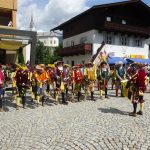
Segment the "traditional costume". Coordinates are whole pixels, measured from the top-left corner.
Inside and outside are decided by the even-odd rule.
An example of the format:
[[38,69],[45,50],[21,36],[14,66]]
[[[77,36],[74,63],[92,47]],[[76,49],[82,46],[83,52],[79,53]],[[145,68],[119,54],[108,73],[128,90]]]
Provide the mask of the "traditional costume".
[[17,111],[19,108],[20,103],[20,99],[22,99],[22,104],[24,109],[25,108],[26,100],[26,91],[29,84],[28,75],[28,71],[26,67],[21,67],[23,66],[18,65],[18,70],[17,70],[15,78],[16,78],[17,91],[16,106]]
[[64,81],[63,83],[64,79],[63,81],[64,77],[63,62],[62,61],[58,61],[56,64],[55,73],[54,71],[55,77],[55,81],[56,85],[55,92],[54,96],[55,94],[56,105],[58,102],[58,97],[59,91],[61,91],[62,101],[63,104],[68,104],[65,98],[65,97],[64,91],[65,93]]
[[123,89],[121,85],[121,81],[125,79],[125,70],[123,66],[123,64],[120,60],[120,62],[118,62],[116,69],[116,86],[115,84],[116,90],[116,96],[118,96],[118,92],[120,88],[121,91],[121,96],[123,96]]
[[80,101],[81,91],[83,79],[83,75],[81,69],[80,70],[80,65],[79,64],[75,66],[72,68],[72,87],[73,93],[72,91],[73,95],[73,100],[74,98],[74,94],[77,93],[78,97],[78,101]]
[[86,97],[87,95],[90,91],[91,95],[91,100],[94,100],[94,87],[96,79],[96,67],[95,66],[92,62],[88,62],[90,63],[85,64],[85,69],[84,73],[85,81],[85,89],[86,93],[85,91]]
[[[133,107],[134,111],[128,115],[133,116],[135,117],[136,115],[136,113],[140,115],[143,115],[144,104],[144,100],[143,98],[146,87],[145,80],[146,82],[146,73],[144,69],[142,67],[144,66],[141,64],[137,64],[139,68],[139,69],[134,77],[134,82],[133,95],[132,99]],[[140,110],[139,112],[135,112],[137,111],[137,104],[140,103]]]
[[51,94],[51,86],[54,91],[54,70],[55,66],[52,64],[48,64],[47,68],[46,66],[46,71],[48,76],[47,83],[47,93],[49,97]]
[[4,74],[2,70],[2,65],[0,65],[0,111],[3,111],[3,105],[2,100],[2,96],[4,92],[4,88],[3,90],[4,85],[4,81],[5,79]]
[[97,72],[97,77],[98,81],[100,84],[100,99],[102,99],[103,91],[105,91],[105,98],[109,98],[107,94],[108,86],[109,72],[109,70],[106,65],[108,64],[105,62],[101,62],[101,67],[100,68]]
[[42,106],[44,106],[45,99],[46,95],[46,88],[47,90],[46,82],[48,78],[46,71],[44,69],[44,65],[37,65],[36,68],[36,73],[34,75],[36,85],[35,87],[35,91],[37,96],[36,97],[37,102],[37,106],[39,106],[40,98],[42,102]]
[[70,78],[70,66],[68,64],[64,64],[63,67],[64,76],[63,79],[65,89],[66,95],[67,97],[68,93],[69,87],[71,81]]

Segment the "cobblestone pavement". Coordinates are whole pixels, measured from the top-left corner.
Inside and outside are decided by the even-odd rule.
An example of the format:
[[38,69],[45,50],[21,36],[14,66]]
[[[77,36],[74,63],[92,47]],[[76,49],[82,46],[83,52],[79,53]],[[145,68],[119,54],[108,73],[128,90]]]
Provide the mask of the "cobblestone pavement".
[[43,107],[41,106],[39,107],[28,105],[26,109],[19,108],[21,109],[17,112],[14,107],[15,105],[10,103],[9,101],[5,102],[4,112],[0,113],[0,150],[109,150],[150,150],[150,103],[149,98],[150,94],[145,94],[145,111],[143,116],[139,116],[135,117],[128,116],[128,112],[132,111],[132,106],[130,102],[124,98],[118,97],[119,98],[113,97],[109,99],[100,100],[98,95],[96,95],[97,101],[90,101],[90,100],[74,103],[69,102],[68,106],[64,105],[55,105],[48,103]]

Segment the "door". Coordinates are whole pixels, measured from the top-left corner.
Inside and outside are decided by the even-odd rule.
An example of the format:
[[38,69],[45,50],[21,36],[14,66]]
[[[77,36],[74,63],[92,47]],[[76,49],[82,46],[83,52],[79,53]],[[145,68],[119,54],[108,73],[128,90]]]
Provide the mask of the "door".
[[0,64],[4,64],[5,66],[6,62],[6,50],[2,49],[0,49]]

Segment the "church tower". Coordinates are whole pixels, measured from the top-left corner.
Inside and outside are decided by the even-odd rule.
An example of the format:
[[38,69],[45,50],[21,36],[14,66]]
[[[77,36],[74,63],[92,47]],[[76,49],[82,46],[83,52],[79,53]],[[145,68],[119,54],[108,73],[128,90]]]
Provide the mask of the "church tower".
[[29,30],[32,31],[36,31],[36,29],[35,24],[33,19],[33,15],[32,14],[31,19],[29,27]]

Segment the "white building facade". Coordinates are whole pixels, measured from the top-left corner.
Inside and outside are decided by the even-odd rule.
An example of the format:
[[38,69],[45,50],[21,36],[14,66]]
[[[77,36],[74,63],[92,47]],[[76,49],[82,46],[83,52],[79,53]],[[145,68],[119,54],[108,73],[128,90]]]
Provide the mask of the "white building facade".
[[63,48],[81,44],[84,43],[91,43],[92,45],[92,55],[90,54],[81,55],[69,56],[63,57],[63,61],[70,64],[70,66],[73,62],[74,64],[86,62],[90,61],[93,55],[96,54],[97,50],[101,45],[101,44],[104,40],[105,44],[105,45],[102,50],[103,51],[105,50],[107,54],[108,54],[113,57],[128,57],[133,58],[137,57],[142,58],[148,58],[149,52],[149,45],[146,39],[138,37],[124,35],[123,36],[120,34],[114,34],[113,32],[109,33],[108,33],[104,31],[100,33],[99,34],[98,30],[91,30],[68,38],[63,40]]

